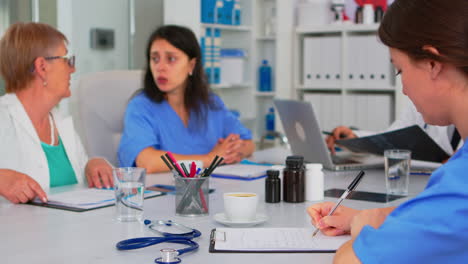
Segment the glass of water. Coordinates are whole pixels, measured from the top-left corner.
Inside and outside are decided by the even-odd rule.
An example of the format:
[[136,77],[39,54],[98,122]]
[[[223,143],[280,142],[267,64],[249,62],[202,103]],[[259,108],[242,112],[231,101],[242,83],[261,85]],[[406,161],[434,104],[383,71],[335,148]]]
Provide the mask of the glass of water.
[[114,185],[116,200],[116,209],[117,219],[122,222],[135,221],[141,221],[143,217],[143,206],[145,186],[146,170],[147,169],[134,167],[125,167],[121,168],[113,168]]
[[409,176],[410,172],[411,154],[411,150],[396,149],[384,150],[385,164],[385,176],[387,194],[404,195],[408,195]]

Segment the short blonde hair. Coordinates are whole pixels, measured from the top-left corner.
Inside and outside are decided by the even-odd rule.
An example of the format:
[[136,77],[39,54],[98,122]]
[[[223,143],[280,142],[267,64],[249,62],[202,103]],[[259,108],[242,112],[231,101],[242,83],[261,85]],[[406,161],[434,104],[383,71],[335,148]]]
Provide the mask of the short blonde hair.
[[20,22],[14,24],[9,27],[0,41],[0,73],[4,78],[6,85],[6,93],[16,92],[24,89],[33,78],[34,61],[37,57],[46,56],[52,56],[50,53],[62,43],[68,42],[64,34],[49,25],[42,23],[24,23]]

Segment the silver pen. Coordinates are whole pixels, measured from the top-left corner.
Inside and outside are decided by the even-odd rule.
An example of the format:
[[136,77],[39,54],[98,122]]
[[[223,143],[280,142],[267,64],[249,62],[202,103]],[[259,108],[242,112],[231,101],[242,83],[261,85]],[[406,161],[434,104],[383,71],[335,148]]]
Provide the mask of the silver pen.
[[[361,180],[365,173],[364,171],[360,171],[353,181],[350,184],[346,190],[341,196],[335,205],[332,209],[327,215],[328,216],[332,215],[334,212],[344,199],[346,199],[349,194],[354,190]],[[318,233],[319,229],[318,227],[317,227],[312,236],[313,237]]]

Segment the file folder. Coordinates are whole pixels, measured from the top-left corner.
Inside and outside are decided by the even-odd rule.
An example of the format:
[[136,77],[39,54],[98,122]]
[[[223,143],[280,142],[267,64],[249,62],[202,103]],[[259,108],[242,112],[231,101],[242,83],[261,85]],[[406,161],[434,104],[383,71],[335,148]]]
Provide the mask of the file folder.
[[378,155],[382,155],[386,149],[406,149],[411,150],[411,158],[417,160],[436,162],[441,162],[449,158],[449,155],[436,143],[418,126],[412,126],[380,134],[357,138],[344,140],[336,140],[337,144],[345,147],[354,152],[364,152]]

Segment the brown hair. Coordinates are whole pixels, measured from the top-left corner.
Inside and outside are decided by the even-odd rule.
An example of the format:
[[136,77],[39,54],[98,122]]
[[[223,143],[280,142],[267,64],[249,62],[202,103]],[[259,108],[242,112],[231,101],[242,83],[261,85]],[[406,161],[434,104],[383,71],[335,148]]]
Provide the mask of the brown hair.
[[[379,28],[379,37],[384,44],[390,47],[395,48],[404,52],[411,58],[416,61],[425,59],[429,59],[452,64],[468,75],[468,4],[467,0],[395,0],[388,9],[383,19]],[[432,46],[439,50],[440,55],[434,54],[422,48],[427,45]]]
[[51,26],[43,23],[25,23],[19,22],[10,26],[0,41],[0,73],[5,80],[7,93],[16,92],[25,88],[34,77],[33,70],[34,61],[37,57],[46,56],[51,56],[51,52],[63,42],[67,43],[66,36]]
[[200,123],[205,122],[205,117],[204,106],[207,106],[211,109],[219,109],[220,106],[216,104],[210,95],[210,91],[203,68],[201,50],[196,37],[192,30],[186,27],[175,25],[165,25],[158,28],[153,32],[148,41],[146,51],[147,65],[144,80],[144,86],[143,91],[152,101],[159,103],[165,100],[165,93],[158,88],[151,71],[150,64],[150,55],[151,47],[154,41],[162,39],[167,41],[172,45],[186,54],[190,60],[195,58],[196,60],[192,75],[187,78],[187,87],[184,96],[184,105],[189,112],[194,111],[196,117]]

